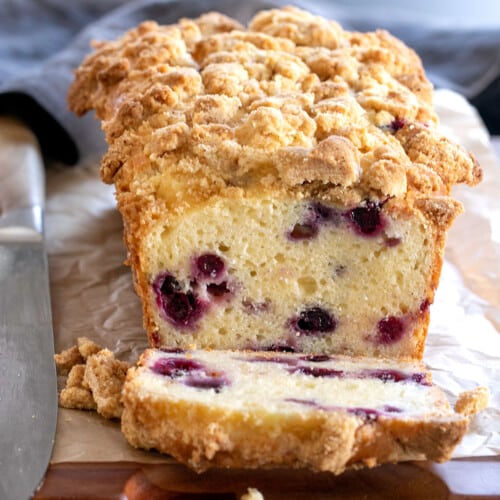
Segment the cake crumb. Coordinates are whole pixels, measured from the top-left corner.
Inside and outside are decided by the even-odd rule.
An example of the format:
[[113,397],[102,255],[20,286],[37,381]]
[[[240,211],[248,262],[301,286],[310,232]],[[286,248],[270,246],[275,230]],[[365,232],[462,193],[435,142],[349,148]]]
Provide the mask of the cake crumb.
[[120,401],[122,388],[129,365],[128,363],[116,359],[111,351],[107,349],[103,349],[97,353],[90,356],[87,360],[84,376],[84,382],[90,389],[97,406],[97,412],[105,418],[120,418],[122,413],[123,408]]
[[75,365],[85,362],[77,346],[72,346],[72,347],[62,351],[61,353],[54,355],[54,359],[56,367],[57,375],[67,375],[70,371]]
[[72,367],[67,378],[66,387],[61,392],[59,399],[59,405],[65,408],[88,410],[96,410],[96,403],[90,390],[84,384],[85,364],[77,364]]
[[490,393],[489,389],[483,386],[479,386],[472,390],[461,393],[455,405],[455,411],[468,417],[471,417],[483,410],[488,406]]
[[54,356],[58,374],[67,375],[64,387],[59,396],[59,405],[63,408],[89,410],[96,410],[102,416],[109,419],[121,417],[122,407],[120,402],[121,391],[129,364],[116,359],[110,350],[104,349],[94,342],[86,337],[79,337],[76,345]]
[[103,349],[103,348],[88,338],[86,337],[79,337],[77,340],[77,346],[80,353],[84,360],[87,360],[89,356],[97,353]]

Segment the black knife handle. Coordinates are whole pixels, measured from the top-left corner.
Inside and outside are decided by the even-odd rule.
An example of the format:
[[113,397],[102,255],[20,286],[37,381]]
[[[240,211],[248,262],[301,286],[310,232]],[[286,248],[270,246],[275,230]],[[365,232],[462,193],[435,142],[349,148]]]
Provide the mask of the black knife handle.
[[33,230],[39,233],[43,233],[43,218],[45,195],[45,177],[43,162],[37,140],[33,133],[22,124],[14,119],[4,117],[0,117],[0,231],[23,229]]

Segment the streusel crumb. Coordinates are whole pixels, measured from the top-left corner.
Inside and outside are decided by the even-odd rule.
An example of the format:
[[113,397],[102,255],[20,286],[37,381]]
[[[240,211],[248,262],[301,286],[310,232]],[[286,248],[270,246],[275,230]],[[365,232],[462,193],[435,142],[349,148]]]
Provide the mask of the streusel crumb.
[[85,362],[77,346],[72,346],[72,347],[62,351],[62,352],[54,355],[54,359],[58,376],[59,375],[67,375],[70,371],[75,365]]
[[490,392],[488,388],[483,386],[481,386],[471,390],[460,394],[455,406],[455,411],[469,417],[473,416],[485,409],[489,403]]
[[84,382],[85,364],[77,364],[72,367],[67,378],[66,387],[61,391],[59,399],[59,405],[65,408],[88,410],[96,410],[96,404],[91,392]]
[[77,340],[77,346],[82,358],[86,361],[88,357],[102,350],[102,347],[86,337],[79,337]]
[[91,356],[87,360],[84,377],[84,382],[90,389],[97,406],[97,412],[106,418],[121,418],[122,406],[120,400],[122,388],[129,365],[125,362],[116,359],[111,351],[104,349]]

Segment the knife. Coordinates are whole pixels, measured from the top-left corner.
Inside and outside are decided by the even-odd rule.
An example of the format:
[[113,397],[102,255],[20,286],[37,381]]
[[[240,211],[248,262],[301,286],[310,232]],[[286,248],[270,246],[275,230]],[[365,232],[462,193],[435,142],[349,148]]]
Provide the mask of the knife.
[[0,123],[0,500],[31,498],[43,479],[52,453],[57,417],[57,386],[54,359],[54,342],[51,313],[47,258],[43,228],[45,190],[43,164],[35,137],[21,123],[2,117]]

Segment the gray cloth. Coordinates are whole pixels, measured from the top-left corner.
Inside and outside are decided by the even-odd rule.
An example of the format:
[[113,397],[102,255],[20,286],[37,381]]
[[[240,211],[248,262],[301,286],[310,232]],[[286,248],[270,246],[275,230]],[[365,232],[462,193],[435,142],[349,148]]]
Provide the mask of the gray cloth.
[[210,10],[217,10],[246,23],[257,10],[291,3],[336,20],[348,29],[369,30],[381,27],[388,29],[415,49],[422,57],[429,76],[436,85],[451,88],[460,92],[477,104],[492,132],[500,133],[500,28],[479,29],[434,27],[425,23],[391,17],[379,11],[361,9],[326,1],[247,0],[238,2],[227,0],[144,0],[123,3],[119,0],[80,0],[74,3],[63,0],[2,0],[0,19],[0,113],[18,115],[36,132],[46,156],[70,164],[101,154],[104,148],[103,136],[97,121],[90,114],[82,119],[71,114],[66,108],[66,93],[72,78],[72,72],[90,49],[89,42],[93,39],[113,39],[142,20],[152,19],[164,24],[176,22],[180,17],[193,17]]

